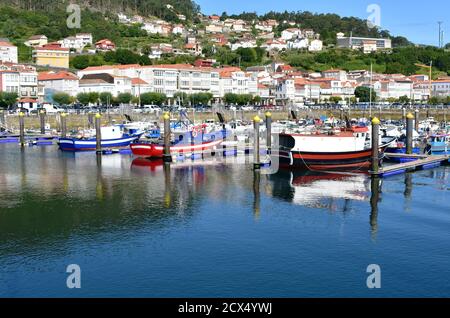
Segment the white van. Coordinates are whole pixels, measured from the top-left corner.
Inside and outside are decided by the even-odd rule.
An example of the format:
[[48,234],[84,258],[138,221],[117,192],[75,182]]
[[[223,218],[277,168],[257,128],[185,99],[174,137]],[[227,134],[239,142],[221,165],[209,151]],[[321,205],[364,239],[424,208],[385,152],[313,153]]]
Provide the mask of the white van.
[[142,112],[145,113],[158,113],[162,111],[160,107],[156,105],[144,105],[142,108]]
[[44,109],[45,110],[47,114],[54,114],[59,113],[64,111],[63,109],[59,107],[52,104],[46,103],[42,104],[41,103],[40,109]]

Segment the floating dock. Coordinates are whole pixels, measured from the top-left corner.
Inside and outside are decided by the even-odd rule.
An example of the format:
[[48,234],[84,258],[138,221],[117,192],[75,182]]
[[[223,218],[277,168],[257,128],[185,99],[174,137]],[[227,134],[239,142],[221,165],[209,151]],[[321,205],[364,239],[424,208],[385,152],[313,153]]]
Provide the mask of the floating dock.
[[371,176],[385,177],[404,173],[412,171],[432,169],[438,167],[442,165],[450,162],[450,155],[434,155],[402,154],[389,154],[390,157],[403,158],[411,159],[411,161],[407,162],[380,167],[378,171],[370,171]]

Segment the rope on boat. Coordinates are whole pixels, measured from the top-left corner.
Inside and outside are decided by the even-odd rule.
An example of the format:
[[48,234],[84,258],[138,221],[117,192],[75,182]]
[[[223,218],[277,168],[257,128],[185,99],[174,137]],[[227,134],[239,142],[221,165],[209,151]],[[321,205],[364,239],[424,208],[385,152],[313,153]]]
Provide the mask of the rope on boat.
[[[309,171],[314,172],[332,173],[334,173],[335,172],[331,172],[315,169],[311,168],[305,161],[303,157],[302,156],[301,152],[299,152],[299,155],[303,163]],[[353,169],[348,170],[349,173],[356,171],[361,170],[362,166],[363,168],[365,164],[370,163],[370,162],[371,161],[367,160],[363,162],[362,161],[361,165]],[[379,160],[382,158],[378,158]]]

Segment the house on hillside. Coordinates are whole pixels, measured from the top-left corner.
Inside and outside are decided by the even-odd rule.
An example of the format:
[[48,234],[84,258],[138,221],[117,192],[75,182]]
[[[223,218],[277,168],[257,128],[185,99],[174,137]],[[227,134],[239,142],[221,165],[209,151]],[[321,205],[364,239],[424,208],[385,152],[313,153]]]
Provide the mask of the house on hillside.
[[108,39],[104,39],[95,43],[95,46],[98,51],[111,51],[115,50],[116,46],[115,43]]

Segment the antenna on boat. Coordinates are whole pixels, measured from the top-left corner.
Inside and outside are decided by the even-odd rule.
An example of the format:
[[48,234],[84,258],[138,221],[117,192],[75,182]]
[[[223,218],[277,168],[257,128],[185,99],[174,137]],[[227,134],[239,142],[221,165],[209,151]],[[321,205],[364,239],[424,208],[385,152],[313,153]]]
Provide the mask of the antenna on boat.
[[216,114],[218,117],[221,124],[224,124],[225,122],[225,120],[222,113],[218,112],[216,112]]
[[346,124],[346,128],[350,129],[352,127],[351,124],[350,120],[349,119],[347,113],[344,117]]
[[291,114],[293,119],[296,120],[297,120],[297,116],[294,110],[291,110]]
[[124,117],[128,120],[126,121],[132,122],[133,122],[133,121],[130,115],[126,114],[124,114]]

